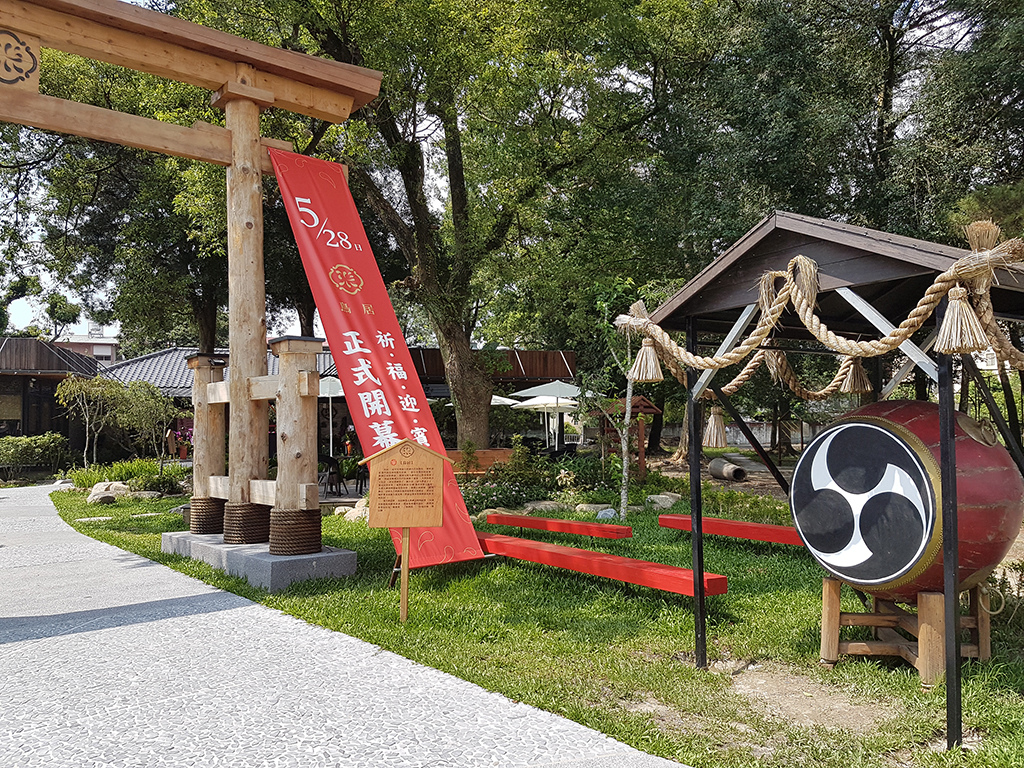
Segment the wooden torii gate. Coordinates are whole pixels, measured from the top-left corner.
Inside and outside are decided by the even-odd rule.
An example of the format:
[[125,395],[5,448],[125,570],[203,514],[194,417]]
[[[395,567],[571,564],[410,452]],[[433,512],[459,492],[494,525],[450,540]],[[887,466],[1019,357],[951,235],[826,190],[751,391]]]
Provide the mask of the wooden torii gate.
[[[304,554],[321,550],[317,489],[315,404],[319,389],[315,357],[321,346],[318,340],[294,337],[277,340],[270,345],[281,361],[279,377],[267,377],[261,173],[272,173],[265,147],[292,149],[290,144],[260,137],[259,110],[273,106],[338,124],[379,94],[380,72],[263,45],[117,0],[0,0],[0,120],[227,166],[227,208],[230,380],[223,382],[223,361],[207,356],[192,357],[196,417],[192,534],[224,533],[225,544],[270,543],[271,554]],[[211,90],[211,104],[225,111],[225,128],[204,123],[185,127],[39,94],[40,46],[67,52]],[[278,400],[278,473],[276,482],[268,480],[268,400]],[[229,466],[225,475],[225,405],[230,405]]]

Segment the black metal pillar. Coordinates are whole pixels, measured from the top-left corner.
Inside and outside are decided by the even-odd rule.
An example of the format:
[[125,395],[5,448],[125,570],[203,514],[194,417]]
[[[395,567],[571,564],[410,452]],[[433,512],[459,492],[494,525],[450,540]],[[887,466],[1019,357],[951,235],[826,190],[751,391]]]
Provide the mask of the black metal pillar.
[[[939,407],[940,461],[944,589],[947,748],[952,749],[962,744],[961,652],[959,620],[958,529],[955,442],[955,402],[949,355],[937,354]],[[940,325],[945,311],[944,300],[935,319]]]
[[[692,560],[695,606],[695,663],[697,668],[707,668],[706,605],[705,593],[702,530],[702,504],[700,463],[702,442],[701,407],[691,396],[687,398],[689,478],[690,489]],[[686,321],[686,347],[689,352],[696,353],[697,348],[696,325],[694,318],[689,316]],[[687,384],[690,389],[699,377],[696,369],[688,369]]]
[[718,400],[747,440],[749,444],[761,459],[782,489],[788,496],[791,486],[774,461],[757,439],[741,415],[732,404],[730,400],[716,384],[710,382],[709,387],[716,396]]
[[982,377],[973,359],[969,354],[961,355],[962,369],[966,375],[973,379],[978,391],[985,403],[990,415],[1005,443],[1006,447],[1022,475],[1024,475],[1024,451],[1019,441],[1019,436],[1013,433],[990,392],[987,384]]

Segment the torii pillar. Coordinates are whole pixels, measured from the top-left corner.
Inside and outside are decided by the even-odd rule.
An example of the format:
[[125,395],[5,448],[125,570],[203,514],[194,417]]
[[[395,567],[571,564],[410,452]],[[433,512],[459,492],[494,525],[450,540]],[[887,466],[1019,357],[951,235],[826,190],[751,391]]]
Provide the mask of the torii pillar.
[[231,360],[229,390],[232,409],[229,428],[228,498],[224,508],[224,542],[230,545],[268,542],[270,531],[270,506],[254,503],[251,497],[251,481],[267,477],[269,454],[268,441],[269,425],[267,400],[250,398],[249,380],[267,375],[267,361],[261,168],[262,152],[259,124],[260,107],[273,104],[274,94],[253,87],[253,67],[238,63],[235,80],[228,83],[213,96],[212,104],[225,110],[226,127],[231,133],[231,164],[227,170],[227,194],[229,347]]

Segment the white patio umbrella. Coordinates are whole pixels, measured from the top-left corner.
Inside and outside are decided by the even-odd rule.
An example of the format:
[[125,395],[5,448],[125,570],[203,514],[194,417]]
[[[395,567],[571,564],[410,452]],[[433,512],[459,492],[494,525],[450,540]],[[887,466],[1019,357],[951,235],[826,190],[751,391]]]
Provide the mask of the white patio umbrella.
[[551,396],[536,396],[512,406],[513,409],[540,411],[545,414],[545,447],[549,445],[550,428],[548,423],[551,414],[559,414],[560,421],[563,414],[575,412],[579,407],[578,402],[567,397]]
[[491,400],[491,406],[499,405],[512,406],[516,405],[519,401],[510,398],[497,395],[492,395]]
[[319,397],[328,397],[329,403],[329,454],[333,458],[333,397],[342,397],[344,393],[340,381],[337,377],[328,376],[320,378],[319,389]]
[[514,397],[540,397],[547,396],[557,398],[575,398],[579,396],[581,392],[580,388],[570,383],[556,380],[522,390],[518,392],[510,393]]
[[572,413],[579,409],[579,405],[577,401],[565,397],[543,396],[536,396],[522,402],[519,402],[512,406],[513,409],[518,409],[539,411],[551,414],[554,413]]
[[[491,406],[500,405],[504,405],[513,406],[519,403],[519,401],[497,395],[492,395],[490,403]],[[454,407],[452,402],[446,403],[446,407]]]

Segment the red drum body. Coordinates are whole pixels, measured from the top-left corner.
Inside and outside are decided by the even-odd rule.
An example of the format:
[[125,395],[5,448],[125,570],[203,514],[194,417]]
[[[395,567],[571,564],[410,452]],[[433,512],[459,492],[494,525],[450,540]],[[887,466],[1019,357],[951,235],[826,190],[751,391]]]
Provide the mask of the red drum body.
[[[921,401],[884,401],[852,411],[815,438],[805,450],[795,470],[789,501],[796,527],[811,554],[831,575],[879,598],[914,603],[919,592],[943,592],[941,485],[939,467],[939,414],[937,405]],[[998,443],[992,430],[965,415],[957,412],[955,431],[957,479],[960,590],[966,590],[982,582],[1003,558],[1019,532],[1024,514],[1024,481],[1006,449]]]

